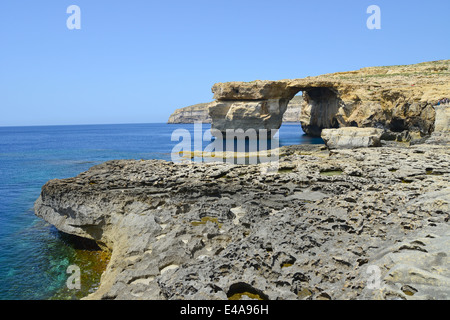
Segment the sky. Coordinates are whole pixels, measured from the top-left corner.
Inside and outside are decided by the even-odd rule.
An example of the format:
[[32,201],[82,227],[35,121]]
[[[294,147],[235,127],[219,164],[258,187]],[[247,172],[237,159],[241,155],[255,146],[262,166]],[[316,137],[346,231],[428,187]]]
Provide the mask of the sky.
[[[450,58],[450,0],[417,0],[324,0],[320,1],[286,0],[193,0],[189,1],[119,0],[1,0],[0,5],[0,126],[136,123],[150,123],[165,122],[175,109],[202,102],[213,101],[211,89],[214,83],[232,81],[275,80],[291,78],[299,78],[372,66],[409,64]],[[372,14],[366,11],[371,4],[380,7],[380,29],[368,29],[367,22]],[[67,8],[73,4],[80,8],[80,29],[68,29],[67,20],[72,21],[72,12],[67,13]]]

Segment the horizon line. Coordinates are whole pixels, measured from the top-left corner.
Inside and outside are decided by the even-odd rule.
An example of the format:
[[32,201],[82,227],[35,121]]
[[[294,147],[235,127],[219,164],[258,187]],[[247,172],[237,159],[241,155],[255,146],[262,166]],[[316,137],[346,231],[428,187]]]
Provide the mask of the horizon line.
[[45,124],[25,125],[0,125],[0,128],[4,128],[25,127],[40,127],[61,126],[86,126],[105,125],[127,125],[138,124],[142,125],[149,124],[172,124],[174,123],[160,122],[139,122],[133,123],[135,122],[131,122],[129,123],[90,123],[70,124]]

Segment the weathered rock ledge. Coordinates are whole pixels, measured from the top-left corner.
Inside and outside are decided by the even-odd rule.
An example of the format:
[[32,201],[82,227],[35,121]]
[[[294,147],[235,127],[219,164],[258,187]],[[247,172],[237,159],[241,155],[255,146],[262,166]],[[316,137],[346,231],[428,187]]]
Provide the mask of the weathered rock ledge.
[[[271,173],[264,170],[264,164],[246,166],[221,163],[172,163],[154,160],[144,161],[126,160],[112,161],[96,166],[74,178],[48,181],[35,205],[35,213],[64,232],[92,239],[112,250],[111,260],[102,277],[100,288],[88,299],[226,299],[232,296],[249,294],[253,297],[270,299],[450,299],[450,207],[450,158],[449,145],[418,144],[410,147],[386,147],[328,151],[324,146],[295,146],[282,148],[279,171]],[[377,283],[377,269],[380,277]]]

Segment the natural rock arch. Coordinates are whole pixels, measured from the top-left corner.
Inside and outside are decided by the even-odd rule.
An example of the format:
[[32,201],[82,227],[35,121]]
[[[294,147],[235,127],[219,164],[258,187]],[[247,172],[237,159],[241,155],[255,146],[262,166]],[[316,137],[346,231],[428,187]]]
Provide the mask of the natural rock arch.
[[[339,96],[339,91],[331,86],[316,86],[302,85],[290,86],[287,82],[261,81],[255,81],[248,83],[235,82],[222,84],[216,84],[213,88],[214,96],[216,100],[211,106],[209,111],[212,121],[212,127],[223,132],[227,129],[245,129],[252,128],[257,130],[264,129],[279,129],[282,123],[283,116],[291,99],[300,92],[304,95],[301,109],[300,120],[304,132],[312,136],[319,136],[322,128],[338,128],[341,124],[337,116],[339,108],[344,105]],[[315,119],[312,123],[309,119]]]
[[313,136],[320,136],[322,129],[344,127],[373,127],[398,132],[407,130],[420,137],[431,134],[434,130],[435,114],[434,107],[440,99],[450,96],[449,60],[444,60],[404,66],[364,68],[357,71],[344,72],[291,80],[216,83],[212,88],[215,100],[209,110],[212,121],[212,128],[223,132],[227,129],[277,129],[281,126],[283,115],[290,100],[302,90],[304,98],[301,110],[300,120],[304,133]]

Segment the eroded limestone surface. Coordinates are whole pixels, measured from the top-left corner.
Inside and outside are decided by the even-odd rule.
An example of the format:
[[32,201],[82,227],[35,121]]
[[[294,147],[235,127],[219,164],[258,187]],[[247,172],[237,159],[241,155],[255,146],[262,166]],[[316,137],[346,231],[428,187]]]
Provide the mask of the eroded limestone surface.
[[[239,297],[269,299],[450,299],[449,239],[450,189],[450,154],[448,145],[419,144],[409,147],[384,147],[329,151],[323,146],[295,146],[282,148],[278,172],[264,170],[265,164],[244,166],[221,163],[173,163],[155,160],[141,161],[128,160],[112,161],[96,166],[74,178],[48,181],[35,205],[36,214],[65,232],[92,239],[113,251],[111,260],[102,278],[100,288],[88,299],[223,299]],[[373,282],[373,269],[379,270],[379,282]]]

